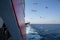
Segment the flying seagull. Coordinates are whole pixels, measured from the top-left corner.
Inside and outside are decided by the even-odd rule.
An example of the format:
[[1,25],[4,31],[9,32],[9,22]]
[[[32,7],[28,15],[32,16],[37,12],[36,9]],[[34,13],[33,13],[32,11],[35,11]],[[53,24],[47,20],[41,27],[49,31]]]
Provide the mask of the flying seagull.
[[45,8],[48,9],[47,5]]
[[32,10],[32,12],[37,12],[37,10]]

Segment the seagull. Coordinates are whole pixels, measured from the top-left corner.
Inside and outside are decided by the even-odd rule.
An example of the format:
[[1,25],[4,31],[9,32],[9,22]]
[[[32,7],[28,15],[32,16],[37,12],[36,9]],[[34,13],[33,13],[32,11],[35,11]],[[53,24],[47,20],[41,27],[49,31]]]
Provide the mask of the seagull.
[[39,3],[34,3],[32,4],[37,5]]
[[32,12],[37,12],[37,10],[32,10]]
[[59,1],[60,3],[60,0],[58,0]]
[[47,5],[45,8],[48,9]]

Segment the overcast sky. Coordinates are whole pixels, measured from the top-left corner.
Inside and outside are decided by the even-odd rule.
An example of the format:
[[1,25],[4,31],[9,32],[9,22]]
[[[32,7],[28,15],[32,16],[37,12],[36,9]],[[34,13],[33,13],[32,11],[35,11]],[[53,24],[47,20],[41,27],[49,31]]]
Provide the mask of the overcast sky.
[[25,0],[25,21],[27,22],[39,24],[43,23],[44,24],[48,23],[52,24],[56,23],[60,24],[60,1],[58,0]]

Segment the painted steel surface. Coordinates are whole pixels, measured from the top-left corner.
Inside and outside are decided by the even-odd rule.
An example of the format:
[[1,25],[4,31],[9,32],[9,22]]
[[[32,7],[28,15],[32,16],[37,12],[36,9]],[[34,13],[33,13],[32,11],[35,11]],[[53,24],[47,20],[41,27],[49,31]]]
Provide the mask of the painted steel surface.
[[[23,0],[12,0],[12,1],[10,0],[0,0],[0,15],[4,21],[11,35],[13,39],[14,40],[24,40],[26,39],[22,39],[25,37],[21,37],[25,34],[24,31],[24,27],[25,29],[24,24],[24,16],[23,9],[24,11],[23,5],[18,4]],[[14,9],[13,10],[12,2],[13,1]],[[20,1],[20,2],[19,3],[19,1]],[[14,11],[15,11],[15,12],[14,13]]]

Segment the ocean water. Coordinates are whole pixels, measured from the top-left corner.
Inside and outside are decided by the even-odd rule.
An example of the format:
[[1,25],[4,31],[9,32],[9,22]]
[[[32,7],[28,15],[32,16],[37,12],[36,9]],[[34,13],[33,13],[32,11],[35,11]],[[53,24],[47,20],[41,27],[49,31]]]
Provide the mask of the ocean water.
[[[42,38],[37,38],[37,39],[32,38],[31,40],[60,40],[60,24],[31,24],[29,25],[31,27],[31,29],[34,29],[34,32],[37,32],[40,37],[42,37]],[[32,35],[32,37],[34,36]],[[29,39],[27,38],[27,39]],[[30,34],[29,34],[30,35]],[[31,36],[30,36],[31,37]],[[30,39],[29,40],[30,40]]]
[[44,34],[47,33],[54,33],[52,32],[56,33],[60,33],[60,24],[31,24],[31,27],[37,31],[38,31]]

